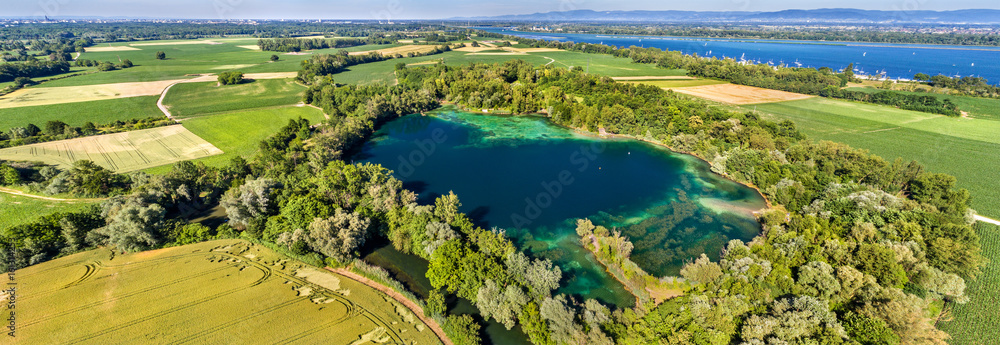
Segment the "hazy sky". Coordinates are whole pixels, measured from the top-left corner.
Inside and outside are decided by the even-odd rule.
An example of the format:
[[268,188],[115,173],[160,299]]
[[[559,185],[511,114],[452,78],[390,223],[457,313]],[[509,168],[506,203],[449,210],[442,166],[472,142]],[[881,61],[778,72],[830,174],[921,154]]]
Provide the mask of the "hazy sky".
[[786,9],[855,8],[885,10],[946,10],[980,8],[1000,9],[1000,1],[994,0],[684,0],[650,0],[630,1],[598,0],[509,0],[501,1],[435,0],[174,0],[0,0],[0,17],[46,15],[51,17],[66,16],[125,16],[173,18],[236,19],[242,18],[333,19],[347,18],[356,19],[417,19],[488,15],[517,14],[582,9],[605,10],[694,10],[717,11],[770,11]]

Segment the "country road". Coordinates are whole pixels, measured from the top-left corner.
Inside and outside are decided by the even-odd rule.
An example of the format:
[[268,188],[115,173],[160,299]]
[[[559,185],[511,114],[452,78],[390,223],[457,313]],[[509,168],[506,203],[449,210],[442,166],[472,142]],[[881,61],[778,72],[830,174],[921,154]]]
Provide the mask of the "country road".
[[1000,221],[986,217],[979,215],[975,215],[974,218],[978,221],[980,221],[1000,226]]

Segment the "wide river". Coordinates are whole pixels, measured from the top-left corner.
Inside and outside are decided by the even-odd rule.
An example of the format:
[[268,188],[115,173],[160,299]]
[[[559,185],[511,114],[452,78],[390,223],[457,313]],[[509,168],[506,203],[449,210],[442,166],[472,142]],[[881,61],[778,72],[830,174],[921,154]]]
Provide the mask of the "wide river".
[[839,71],[854,63],[858,73],[869,75],[885,73],[887,77],[910,79],[917,73],[925,73],[929,75],[966,76],[976,76],[986,78],[993,84],[1000,83],[1000,47],[993,47],[843,42],[750,39],[724,39],[660,36],[637,36],[524,32],[494,28],[480,28],[489,31],[527,38],[571,42],[598,43],[621,47],[637,46],[659,48],[707,57],[742,59],[761,63],[784,64],[793,67],[829,67]]
[[[754,190],[722,178],[710,172],[707,164],[691,156],[674,153],[662,147],[634,140],[596,138],[554,125],[542,117],[520,117],[473,114],[446,107],[423,116],[418,114],[406,116],[383,125],[355,160],[382,164],[404,182],[404,187],[419,193],[422,203],[432,203],[437,196],[454,191],[462,202],[461,210],[469,215],[479,227],[503,229],[518,246],[531,255],[550,259],[563,269],[563,280],[560,292],[625,307],[634,304],[634,298],[596,262],[592,255],[580,245],[575,230],[575,219],[588,217],[596,224],[618,229],[635,243],[632,258],[644,269],[657,276],[678,275],[681,265],[704,252],[716,260],[724,244],[732,239],[750,240],[760,232],[751,212],[765,207],[764,199]],[[422,259],[397,253],[388,245],[365,258],[369,261],[390,268],[400,280],[423,296],[429,287],[423,276],[427,264]],[[486,330],[493,343],[507,343],[502,327],[493,323]],[[465,303],[459,303],[458,309],[472,309]]]

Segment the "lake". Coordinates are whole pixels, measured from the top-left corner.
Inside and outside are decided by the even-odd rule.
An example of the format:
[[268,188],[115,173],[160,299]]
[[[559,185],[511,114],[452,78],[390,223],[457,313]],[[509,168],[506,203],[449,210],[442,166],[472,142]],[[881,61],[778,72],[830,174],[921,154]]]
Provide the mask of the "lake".
[[[722,178],[710,172],[706,163],[691,156],[674,153],[665,148],[636,140],[596,138],[554,125],[542,116],[501,116],[474,114],[447,107],[423,115],[417,114],[405,116],[383,125],[354,160],[382,164],[404,183],[404,187],[418,193],[422,203],[432,203],[436,197],[454,190],[462,202],[460,210],[468,214],[479,227],[501,229],[523,250],[533,256],[550,259],[563,269],[562,287],[558,292],[598,300],[621,307],[633,306],[635,300],[579,243],[575,230],[575,219],[588,217],[596,224],[618,229],[635,243],[632,259],[655,276],[678,275],[682,265],[704,252],[716,260],[724,244],[732,239],[750,240],[760,232],[751,212],[765,207],[765,200],[754,190]],[[391,268],[416,291],[429,288],[422,277],[427,266],[392,250],[390,245],[365,259]]]
[[489,31],[527,38],[571,42],[598,43],[621,47],[635,46],[660,48],[708,57],[743,59],[760,63],[783,64],[793,67],[829,67],[839,71],[854,63],[858,73],[872,75],[884,72],[888,78],[911,78],[917,73],[925,73],[929,75],[966,76],[976,76],[986,78],[993,84],[1000,82],[1000,47],[992,47],[845,42],[784,40],[695,38],[689,37],[605,35],[524,32],[494,28],[480,28]]

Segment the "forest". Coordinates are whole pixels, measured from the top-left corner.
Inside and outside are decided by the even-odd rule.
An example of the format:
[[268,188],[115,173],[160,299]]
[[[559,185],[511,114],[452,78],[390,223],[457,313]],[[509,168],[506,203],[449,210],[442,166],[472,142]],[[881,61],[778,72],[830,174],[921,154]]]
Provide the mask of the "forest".
[[[83,160],[67,170],[21,162],[3,162],[0,169],[5,184],[19,184],[40,192],[112,197],[98,208],[78,213],[53,215],[3,231],[3,262],[22,267],[85,248],[104,246],[121,251],[136,251],[221,237],[239,237],[276,245],[289,255],[317,265],[344,266],[356,261],[375,237],[387,239],[397,249],[429,260],[428,278],[436,290],[421,304],[440,321],[456,344],[478,344],[478,325],[470,319],[447,314],[443,296],[454,295],[471,301],[483,314],[509,328],[519,324],[534,344],[781,343],[942,344],[947,335],[934,327],[932,310],[944,300],[964,303],[965,280],[975,278],[981,264],[978,235],[972,230],[968,191],[956,188],[953,176],[928,172],[915,162],[888,161],[849,146],[805,139],[788,120],[775,124],[750,113],[732,112],[650,86],[622,84],[605,77],[514,60],[501,64],[414,67],[396,66],[400,85],[338,86],[327,74],[337,70],[302,64],[312,83],[304,101],[323,108],[332,118],[316,127],[304,120],[294,121],[260,144],[258,152],[247,160],[236,158],[221,168],[183,162],[164,175],[114,174]],[[596,301],[553,293],[562,279],[562,271],[547,260],[534,259],[520,252],[502,229],[480,229],[461,211],[459,195],[442,195],[431,204],[417,204],[415,195],[382,166],[347,162],[379,125],[394,118],[435,108],[443,101],[471,108],[503,109],[518,115],[542,110],[556,124],[596,133],[602,129],[610,134],[646,140],[707,159],[715,172],[759,188],[775,206],[761,215],[762,233],[751,242],[730,241],[716,263],[702,256],[685,265],[679,278],[689,286],[681,297],[614,310]],[[185,221],[220,204],[230,221],[214,229]],[[607,231],[586,227],[578,231],[606,235]],[[622,237],[615,240],[625,249],[628,238]]]
[[[814,27],[790,27],[723,25],[679,25],[657,24],[629,25],[585,24],[568,24],[559,26],[565,32],[610,35],[642,35],[721,38],[754,39],[797,40],[847,42],[941,44],[945,45],[1000,46],[1000,34],[969,34],[951,33],[945,34],[925,32],[919,32],[928,29],[949,29],[951,28],[919,27],[883,27],[879,26],[845,27],[830,26]],[[519,26],[520,31],[531,31],[531,26]]]

